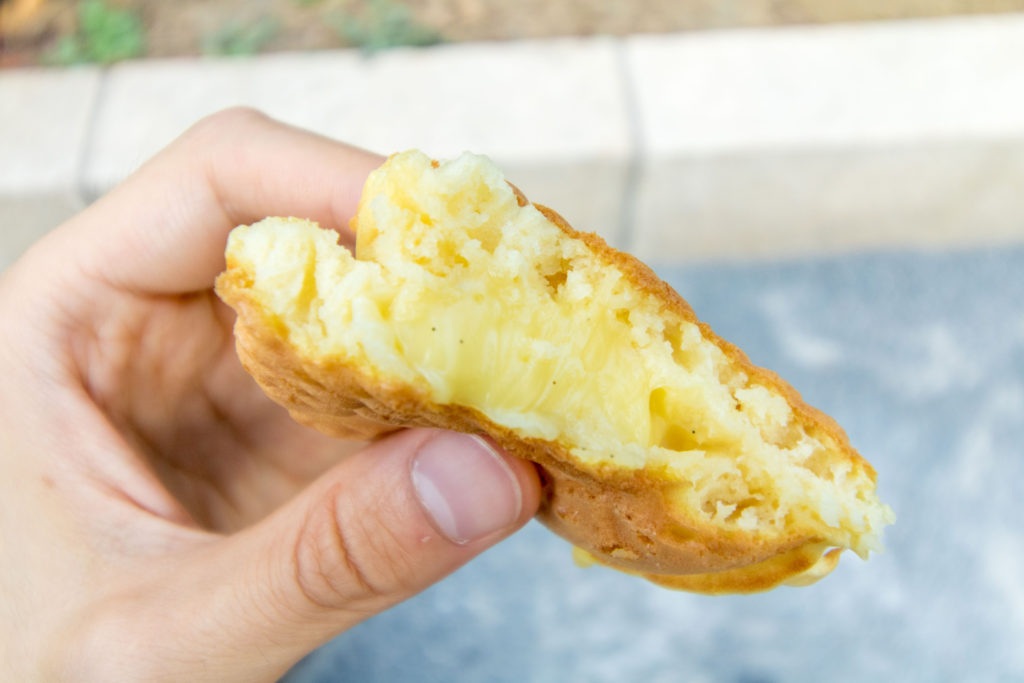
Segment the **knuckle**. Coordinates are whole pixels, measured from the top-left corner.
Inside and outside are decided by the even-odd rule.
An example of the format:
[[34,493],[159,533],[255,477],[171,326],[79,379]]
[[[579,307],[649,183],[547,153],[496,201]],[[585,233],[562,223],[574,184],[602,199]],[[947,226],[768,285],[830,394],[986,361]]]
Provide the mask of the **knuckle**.
[[329,495],[331,503],[318,507],[312,512],[296,544],[294,565],[296,583],[304,599],[314,607],[328,610],[371,611],[404,595],[411,566],[405,559],[392,535],[376,526],[370,527],[363,515],[346,513],[347,507],[337,504],[338,496]]
[[196,122],[184,136],[188,139],[204,142],[211,139],[216,140],[231,135],[237,135],[254,127],[264,125],[271,120],[268,116],[256,109],[244,106],[233,106],[208,115]]
[[263,124],[270,120],[268,116],[261,111],[251,107],[238,105],[226,108],[209,115],[200,121],[200,125],[207,125],[220,128],[231,129],[244,125]]

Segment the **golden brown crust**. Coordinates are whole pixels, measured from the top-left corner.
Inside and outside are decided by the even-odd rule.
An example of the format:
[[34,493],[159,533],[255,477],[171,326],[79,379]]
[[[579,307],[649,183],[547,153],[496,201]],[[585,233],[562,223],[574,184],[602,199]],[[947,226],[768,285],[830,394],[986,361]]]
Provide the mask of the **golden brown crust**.
[[[602,563],[645,576],[661,585],[705,593],[748,592],[767,589],[805,573],[822,575],[835,565],[836,553],[821,557],[828,547],[811,533],[797,528],[769,537],[763,532],[725,532],[694,520],[687,522],[667,513],[662,484],[641,472],[609,474],[586,471],[576,464],[568,444],[524,438],[468,407],[436,404],[410,386],[382,383],[367,370],[341,362],[321,363],[301,357],[285,337],[283,326],[270,318],[250,296],[242,271],[229,262],[227,271],[217,281],[217,291],[237,312],[236,334],[238,353],[245,367],[270,397],[288,408],[295,420],[328,434],[349,438],[371,438],[402,427],[427,426],[491,435],[507,452],[540,465],[545,490],[538,518],[553,531],[593,555]],[[859,463],[873,478],[873,471],[850,446],[844,431],[824,414],[806,405],[794,389],[772,372],[754,366],[738,348],[722,340],[698,320],[687,302],[639,260],[614,250],[597,236],[575,231],[552,209],[536,207],[570,237],[583,241],[599,259],[621,271],[636,286],[663,302],[663,314],[699,324],[703,334],[757,382],[782,394],[809,431],[829,437],[854,463]],[[514,188],[522,206],[527,200]]]
[[699,326],[703,336],[717,346],[744,372],[753,378],[753,383],[762,385],[782,395],[790,405],[800,422],[818,428],[811,433],[820,438],[823,433],[834,443],[836,448],[865,470],[874,482],[876,476],[873,468],[851,445],[845,431],[828,415],[805,403],[799,393],[787,382],[770,370],[754,365],[742,350],[720,337],[705,323],[699,320],[689,303],[670,286],[662,280],[645,264],[631,255],[611,248],[598,235],[576,231],[556,212],[545,206],[534,204],[547,218],[569,236],[584,242],[599,259],[622,272],[635,286],[662,301],[666,311]]
[[300,357],[241,289],[232,284],[230,272],[218,280],[218,293],[237,310],[236,337],[239,356],[244,366],[270,398],[287,407],[294,419],[323,433],[345,438],[371,439],[399,428],[422,426],[489,434],[509,453],[541,465],[544,493],[538,519],[556,533],[593,554],[605,564],[635,572],[654,575],[705,573],[756,563],[816,539],[777,539],[770,545],[756,545],[746,533],[729,539],[701,524],[685,525],[666,513],[660,485],[639,473],[604,481],[574,465],[568,447],[557,443],[522,438],[469,407],[433,404],[408,386],[384,386],[358,369],[342,363],[314,364]]

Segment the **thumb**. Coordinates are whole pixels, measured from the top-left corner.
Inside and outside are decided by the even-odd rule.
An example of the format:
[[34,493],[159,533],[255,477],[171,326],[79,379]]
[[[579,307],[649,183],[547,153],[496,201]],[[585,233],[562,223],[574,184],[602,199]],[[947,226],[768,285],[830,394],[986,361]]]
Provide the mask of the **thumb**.
[[227,541],[219,581],[242,581],[242,589],[230,592],[245,599],[212,603],[228,613],[212,615],[214,623],[233,625],[216,633],[218,654],[238,659],[219,670],[240,673],[239,680],[254,680],[270,674],[276,677],[311,650],[355,624],[418,593],[526,523],[536,511],[541,491],[536,470],[530,463],[505,455],[481,437],[437,430],[417,429],[397,433],[374,443],[326,473],[313,486],[268,519]]

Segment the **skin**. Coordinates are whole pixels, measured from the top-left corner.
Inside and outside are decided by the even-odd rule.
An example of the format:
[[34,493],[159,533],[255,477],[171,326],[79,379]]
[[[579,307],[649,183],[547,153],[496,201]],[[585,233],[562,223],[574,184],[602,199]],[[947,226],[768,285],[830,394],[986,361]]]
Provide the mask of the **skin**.
[[347,227],[367,174],[383,160],[375,155],[282,125],[250,110],[228,110],[202,121],[105,197],[42,239],[0,279],[0,573],[0,680],[272,681],[329,638],[424,589],[524,524],[538,507],[539,487],[534,467],[474,437],[433,430],[406,430],[367,445],[331,439],[299,425],[264,396],[236,359],[232,334],[233,314],[212,292],[229,229],[271,215],[305,216],[339,231],[343,244],[355,242]]

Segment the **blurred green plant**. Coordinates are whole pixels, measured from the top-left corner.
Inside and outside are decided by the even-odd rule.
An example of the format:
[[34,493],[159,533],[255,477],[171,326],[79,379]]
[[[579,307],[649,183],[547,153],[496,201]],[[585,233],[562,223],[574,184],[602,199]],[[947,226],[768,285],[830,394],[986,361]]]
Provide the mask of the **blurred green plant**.
[[321,4],[326,0],[292,0],[292,4],[301,7],[309,7]]
[[145,35],[142,23],[137,13],[131,10],[111,7],[103,0],[83,0],[78,3],[78,28],[75,34],[62,37],[50,51],[44,55],[44,62],[65,66],[79,63],[94,62],[106,64],[141,56],[145,50]]
[[365,4],[366,10],[361,17],[348,13],[339,14],[335,16],[333,23],[341,38],[349,44],[362,48],[368,54],[391,48],[406,46],[416,47],[434,45],[443,41],[443,37],[435,30],[416,21],[408,7],[397,0],[370,0]]
[[203,39],[202,50],[206,54],[229,56],[245,56],[258,53],[278,35],[280,27],[277,21],[271,17],[265,16],[258,20],[247,24],[235,21],[226,24]]

